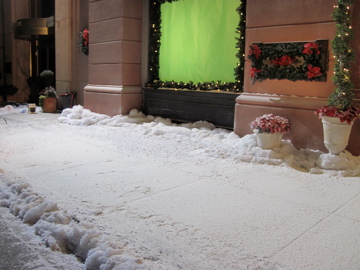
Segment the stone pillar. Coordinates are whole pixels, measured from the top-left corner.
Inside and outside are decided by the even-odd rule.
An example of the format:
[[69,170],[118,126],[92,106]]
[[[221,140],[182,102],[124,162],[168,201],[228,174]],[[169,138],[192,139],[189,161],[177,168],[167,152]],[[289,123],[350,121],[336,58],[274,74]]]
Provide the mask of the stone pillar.
[[16,0],[12,1],[6,0],[4,3],[4,37],[5,63],[11,64],[11,70],[10,70],[2,75],[6,77],[6,84],[13,84],[18,88],[18,92],[13,96],[8,96],[8,101],[27,102],[30,92],[27,82],[27,80],[30,76],[30,44],[27,40],[14,39],[14,26],[17,20],[30,17],[28,6],[29,6],[29,1],[24,1]]
[[[4,24],[4,19],[2,16],[0,19],[0,70],[1,76],[0,81],[0,85],[3,85],[4,83],[4,75],[5,77],[4,68],[4,63],[5,59],[4,58],[5,54],[4,49],[4,37],[5,39],[4,30],[3,32],[4,28],[3,22]],[[3,1],[1,2],[0,3],[0,14],[3,14],[4,1]],[[2,99],[1,96],[0,99]]]
[[74,103],[84,105],[83,90],[88,83],[88,56],[85,55],[80,51],[79,46],[80,32],[85,29],[88,28],[89,0],[65,0],[61,1],[55,1],[56,35],[56,89],[59,94],[64,93],[66,91],[75,91],[77,95]]
[[135,108],[140,109],[142,100],[141,75],[141,39],[142,17],[142,0],[104,0],[102,1],[90,0],[89,13],[89,38],[90,42],[89,51],[89,84],[85,87],[84,98],[84,106],[89,109],[95,112],[102,113],[112,116],[120,114],[127,114],[131,109]]
[[56,90],[58,94],[73,90],[73,67],[72,62],[74,58],[73,49],[75,42],[72,29],[72,17],[74,9],[73,7],[79,1],[63,0],[61,1],[55,1],[55,39],[56,75]]
[[332,76],[334,64],[330,42],[335,34],[335,24],[331,16],[337,1],[321,0],[317,1],[307,0],[289,0],[285,1],[279,0],[268,1],[264,0],[252,0],[247,2],[246,50],[249,50],[249,44],[260,42],[264,43],[303,42],[322,40],[329,40],[329,66],[326,82],[315,82],[280,80],[266,80],[252,84],[250,76],[251,63],[246,61],[245,68],[244,93],[236,99],[234,130],[240,137],[252,132],[248,124],[257,117],[267,113],[272,113],[286,117],[293,123],[293,130],[283,138],[290,139],[297,149],[308,148],[326,151],[323,141],[322,123],[314,113],[314,111],[327,103],[327,98],[333,90]]
[[[351,11],[352,21],[352,26],[354,35],[354,39],[352,43],[352,47],[355,52],[355,61],[351,67],[351,80],[354,85],[354,91],[356,98],[354,105],[360,109],[360,44],[360,1],[354,1],[353,6]],[[360,119],[355,121],[353,126],[352,131],[350,138],[349,143],[351,150],[354,155],[360,155]]]
[[79,11],[79,20],[75,24],[77,42],[76,43],[76,49],[78,57],[78,62],[74,62],[74,68],[76,71],[77,84],[76,86],[77,96],[76,100],[77,104],[84,105],[84,87],[88,84],[89,68],[89,57],[80,51],[79,46],[79,36],[80,32],[84,30],[89,28],[89,0],[80,0]]

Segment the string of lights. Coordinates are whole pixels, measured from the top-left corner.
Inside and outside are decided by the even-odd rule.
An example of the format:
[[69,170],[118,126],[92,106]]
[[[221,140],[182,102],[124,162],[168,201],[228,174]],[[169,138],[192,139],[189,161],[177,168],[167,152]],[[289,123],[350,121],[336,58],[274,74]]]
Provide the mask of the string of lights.
[[333,18],[336,23],[336,34],[332,42],[333,56],[335,61],[334,66],[334,73],[332,77],[335,87],[334,91],[329,98],[328,104],[337,108],[340,110],[344,111],[351,107],[351,103],[354,98],[353,85],[350,80],[350,67],[355,58],[354,52],[351,47],[350,43],[353,37],[353,33],[351,23],[351,5],[354,0],[338,0],[338,5],[334,6],[335,9],[332,15]]

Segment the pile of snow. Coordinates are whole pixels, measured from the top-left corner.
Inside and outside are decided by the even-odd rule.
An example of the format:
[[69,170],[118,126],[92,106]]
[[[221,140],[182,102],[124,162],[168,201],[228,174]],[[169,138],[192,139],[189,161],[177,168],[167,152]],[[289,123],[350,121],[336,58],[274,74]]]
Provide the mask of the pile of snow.
[[132,110],[127,116],[120,115],[112,117],[112,118],[106,115],[92,112],[88,109],[84,109],[81,105],[77,105],[72,108],[64,109],[61,115],[57,120],[61,123],[72,125],[93,125],[97,124],[101,125],[118,126],[124,123],[140,123],[149,122],[154,120],[154,118],[150,116],[148,117],[141,113],[136,110]]
[[289,140],[282,140],[282,147],[269,150],[264,150],[257,145],[255,134],[247,135],[241,138],[234,133],[228,130],[217,128],[212,124],[205,121],[200,121],[193,123],[176,124],[169,119],[145,115],[134,108],[128,115],[121,115],[110,117],[103,114],[95,113],[79,105],[64,110],[58,120],[61,123],[72,125],[104,125],[120,127],[131,127],[128,125],[137,124],[136,130],[145,136],[171,136],[178,141],[191,142],[195,142],[198,146],[197,152],[210,156],[236,160],[240,162],[245,162],[274,165],[289,166],[298,170],[315,174],[320,174],[327,170],[340,171],[342,176],[356,176],[360,175],[360,157],[356,157],[347,151],[337,155],[328,154],[323,152],[309,149],[305,149],[297,150]]
[[110,241],[107,236],[95,230],[91,224],[78,220],[75,216],[59,210],[55,202],[47,200],[43,197],[36,194],[28,184],[10,182],[4,183],[0,182],[0,207],[5,207],[9,208],[10,212],[21,219],[25,223],[32,225],[36,234],[42,237],[46,245],[54,251],[59,251],[65,253],[71,253],[75,255],[83,261],[87,269],[100,269],[104,270],[117,269],[143,269],[145,265],[142,260],[124,252],[124,247]]
[[[17,106],[7,105],[4,107],[0,107],[0,117],[3,115],[5,115],[17,113],[28,113],[29,107],[28,109],[28,105],[21,105]],[[42,111],[41,107],[36,107],[36,112],[38,113],[42,112]]]
[[0,115],[9,114],[14,112],[14,107],[10,105],[6,105],[5,107],[0,108]]
[[22,105],[15,107],[11,105],[6,105],[5,107],[1,107],[0,110],[0,116],[3,115],[11,114],[16,113],[27,113],[28,111],[28,106],[26,105]]

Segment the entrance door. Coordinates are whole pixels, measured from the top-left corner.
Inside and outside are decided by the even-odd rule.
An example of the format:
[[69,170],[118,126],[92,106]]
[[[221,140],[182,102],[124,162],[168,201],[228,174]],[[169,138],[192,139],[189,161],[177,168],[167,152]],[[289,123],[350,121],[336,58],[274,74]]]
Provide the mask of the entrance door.
[[30,41],[31,43],[31,78],[29,84],[31,90],[30,95],[29,102],[38,102],[38,92],[45,87],[39,79],[40,73],[44,70],[52,70],[56,75],[55,68],[55,41],[54,26],[55,4],[55,0],[31,0],[31,13],[33,18],[42,18],[45,22],[47,30],[44,35],[31,35]]

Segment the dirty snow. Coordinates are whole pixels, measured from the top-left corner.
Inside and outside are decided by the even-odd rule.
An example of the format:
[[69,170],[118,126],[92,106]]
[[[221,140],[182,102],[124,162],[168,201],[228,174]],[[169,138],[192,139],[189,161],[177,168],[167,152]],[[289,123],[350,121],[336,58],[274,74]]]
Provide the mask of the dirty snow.
[[[229,130],[220,129],[207,122],[176,124],[167,119],[146,115],[134,109],[129,115],[112,117],[92,112],[80,106],[64,110],[60,116],[38,113],[30,116],[24,108],[10,108],[0,108],[0,114],[7,119],[7,124],[1,122],[0,206],[8,208],[11,213],[30,226],[51,250],[75,255],[83,262],[85,269],[300,269],[328,269],[335,264],[335,268],[358,269],[360,261],[357,255],[359,250],[353,237],[345,236],[346,228],[359,227],[360,217],[352,212],[357,210],[353,205],[343,213],[334,213],[353,200],[359,201],[360,157],[353,156],[347,151],[337,156],[309,149],[297,149],[288,141],[283,141],[282,147],[272,150],[263,150],[257,147],[255,135],[247,135],[241,138]],[[341,216],[353,217],[340,230],[341,239],[334,237],[334,242],[348,241],[335,256],[332,248],[317,256],[312,254],[328,244],[321,226],[328,228],[326,223],[342,224]]]

